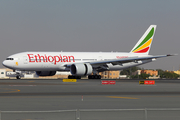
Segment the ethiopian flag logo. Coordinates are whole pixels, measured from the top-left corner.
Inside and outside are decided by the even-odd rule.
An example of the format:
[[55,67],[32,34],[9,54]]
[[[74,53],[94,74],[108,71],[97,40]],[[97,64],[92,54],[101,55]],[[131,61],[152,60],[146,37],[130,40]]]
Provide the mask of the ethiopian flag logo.
[[135,46],[138,46],[134,48],[133,49],[131,52],[136,53],[145,53],[149,51],[152,41],[154,34],[155,29],[156,28],[152,27],[148,34],[144,37],[143,35],[144,38],[141,38],[141,42]]

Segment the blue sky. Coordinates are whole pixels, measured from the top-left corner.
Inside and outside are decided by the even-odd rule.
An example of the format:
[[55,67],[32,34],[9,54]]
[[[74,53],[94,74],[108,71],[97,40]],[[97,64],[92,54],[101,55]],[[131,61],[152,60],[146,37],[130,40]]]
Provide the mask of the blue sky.
[[[150,54],[155,55],[174,53],[180,53],[180,42],[179,38],[180,30],[180,17],[179,13],[180,9],[180,1],[153,0],[149,1],[137,0],[136,1],[132,0],[85,0],[37,0],[1,0],[0,9],[0,42],[1,40],[0,49],[0,60],[1,62],[7,57],[12,54],[25,51],[89,51],[95,52],[102,51],[106,52],[110,51],[129,52],[151,24],[156,24],[157,26],[156,32],[150,53]],[[161,69],[176,70],[180,68],[180,56],[159,59],[155,62],[140,66],[149,69]]]

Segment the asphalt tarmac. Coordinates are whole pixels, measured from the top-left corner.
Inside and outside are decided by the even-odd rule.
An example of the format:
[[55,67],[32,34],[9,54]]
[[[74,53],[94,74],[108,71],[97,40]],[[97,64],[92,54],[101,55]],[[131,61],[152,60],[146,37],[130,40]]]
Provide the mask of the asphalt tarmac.
[[1,120],[55,120],[60,118],[69,120],[73,119],[90,120],[110,120],[108,119],[117,120],[121,119],[128,120],[136,119],[140,120],[149,119],[157,120],[155,119],[162,120],[160,119],[166,120],[174,118],[180,120],[180,80],[156,80],[155,85],[139,85],[139,80],[116,80],[116,85],[102,85],[100,80],[78,80],[74,83],[72,82],[66,83],[59,79],[57,80],[31,80],[23,79],[21,80],[0,80],[0,108],[1,112],[0,116]]

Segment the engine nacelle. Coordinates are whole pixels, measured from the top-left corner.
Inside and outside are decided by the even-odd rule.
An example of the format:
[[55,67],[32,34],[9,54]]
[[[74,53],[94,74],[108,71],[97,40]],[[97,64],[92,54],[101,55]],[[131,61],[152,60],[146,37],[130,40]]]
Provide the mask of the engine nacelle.
[[56,74],[56,71],[36,71],[36,74],[39,76],[52,76]]
[[76,63],[78,64],[72,64],[70,68],[70,71],[72,75],[83,76],[90,75],[91,74],[93,70],[91,65],[88,63],[83,63],[85,64],[79,63],[80,64]]

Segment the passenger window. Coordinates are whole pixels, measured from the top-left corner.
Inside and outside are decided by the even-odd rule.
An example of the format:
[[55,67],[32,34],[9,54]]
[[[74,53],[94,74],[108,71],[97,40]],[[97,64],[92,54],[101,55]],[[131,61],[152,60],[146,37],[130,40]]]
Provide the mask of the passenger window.
[[14,60],[14,58],[6,58],[6,60]]

